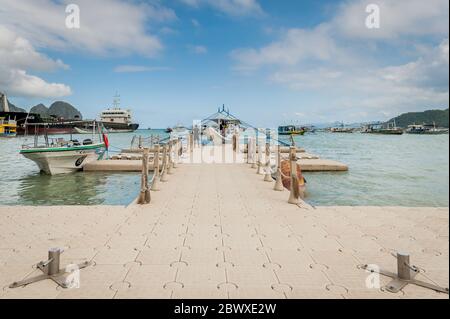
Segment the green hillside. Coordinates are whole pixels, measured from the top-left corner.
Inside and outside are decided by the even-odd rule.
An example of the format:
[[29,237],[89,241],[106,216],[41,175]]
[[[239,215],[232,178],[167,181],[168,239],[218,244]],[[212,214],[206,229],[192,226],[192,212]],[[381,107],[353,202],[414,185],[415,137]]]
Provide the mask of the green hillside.
[[422,112],[415,112],[405,113],[397,117],[390,120],[389,122],[393,122],[395,120],[397,126],[405,128],[409,125],[414,124],[425,124],[423,123],[430,124],[435,123],[437,127],[442,127],[449,128],[449,110],[448,108],[445,110],[430,110]]

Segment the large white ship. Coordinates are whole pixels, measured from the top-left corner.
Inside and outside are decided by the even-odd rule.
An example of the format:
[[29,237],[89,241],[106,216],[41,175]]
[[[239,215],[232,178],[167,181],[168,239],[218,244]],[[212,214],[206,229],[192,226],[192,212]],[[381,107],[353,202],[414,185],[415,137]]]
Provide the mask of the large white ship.
[[[120,109],[120,95],[115,95],[113,102],[113,107],[105,110],[100,113],[100,121],[99,121],[108,132],[109,133],[121,133],[134,132],[139,128],[139,124],[133,123],[132,118],[132,114],[131,110],[127,109]],[[85,133],[87,134],[92,132],[92,128],[84,126],[85,127],[75,127],[75,131],[82,134]]]

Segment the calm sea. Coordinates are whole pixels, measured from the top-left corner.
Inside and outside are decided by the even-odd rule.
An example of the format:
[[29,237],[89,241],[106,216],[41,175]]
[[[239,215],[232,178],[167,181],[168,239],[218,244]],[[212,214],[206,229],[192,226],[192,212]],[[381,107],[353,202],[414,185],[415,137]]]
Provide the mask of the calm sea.
[[[308,183],[307,201],[314,205],[432,206],[449,206],[449,135],[431,136],[410,135],[392,136],[361,134],[345,134],[317,133],[296,137],[298,145],[323,158],[338,160],[349,165],[349,172],[335,173],[305,173]],[[106,174],[102,173],[80,173],[56,176],[47,176],[39,173],[36,165],[19,154],[20,147],[25,139],[20,137],[12,139],[0,139],[0,205],[93,205],[97,204],[118,205],[126,205],[136,198],[139,190],[140,178],[137,173]],[[118,148],[127,148],[134,134],[148,136],[157,134],[164,136],[164,130],[141,130],[130,134],[110,134],[109,139],[114,151]],[[77,136],[81,140],[86,136]]]

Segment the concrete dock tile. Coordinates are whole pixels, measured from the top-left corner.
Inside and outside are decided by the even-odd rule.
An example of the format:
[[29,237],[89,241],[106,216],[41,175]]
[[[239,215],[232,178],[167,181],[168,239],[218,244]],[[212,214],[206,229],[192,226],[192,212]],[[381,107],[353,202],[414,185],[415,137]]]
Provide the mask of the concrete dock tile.
[[259,266],[256,264],[253,266],[238,266],[232,267],[227,269],[227,278],[229,282],[235,283],[238,287],[251,286],[265,286],[270,288],[272,284],[274,284],[278,282],[276,277],[274,271],[270,269],[264,268],[263,265]]
[[181,289],[174,291],[171,297],[173,299],[227,299],[228,295],[226,291],[220,290],[214,285],[187,285]]
[[267,255],[255,249],[232,249],[224,252],[225,260],[232,263],[236,266],[254,266],[255,268],[262,267],[265,263],[269,262]]
[[129,272],[126,277],[126,281],[130,283],[132,287],[144,287],[149,286],[154,287],[163,288],[164,284],[175,280],[177,275],[178,269],[171,267],[168,265],[143,265],[140,267],[133,267]]
[[[1,297],[8,299],[54,299],[58,294],[57,288],[57,284],[49,279],[41,281],[25,286],[12,289],[10,288],[6,288],[6,293]],[[34,277],[43,273],[39,271],[35,271],[28,277]]]
[[177,276],[177,280],[183,283],[186,288],[190,286],[208,286],[216,288],[221,283],[226,281],[226,277],[224,269],[219,268],[214,265],[189,265],[178,270]]
[[284,283],[288,283],[290,285],[294,288],[301,289],[306,287],[309,288],[324,288],[325,290],[326,285],[331,284],[331,283],[325,274],[319,269],[311,269],[306,270],[299,267],[288,266],[284,265],[281,269],[276,271],[276,274],[279,280]]
[[131,247],[127,249],[123,248],[117,249],[104,249],[100,251],[92,260],[98,265],[125,265],[125,264],[135,260],[139,253],[139,251]]
[[171,263],[180,259],[181,252],[174,247],[160,248],[146,248],[140,252],[136,260],[140,262],[144,265],[164,265],[169,266]]
[[116,292],[112,290],[106,285],[94,285],[89,284],[85,285],[81,285],[80,288],[74,289],[67,289],[57,288],[58,292],[57,299],[112,299],[116,293]]
[[216,248],[202,249],[191,248],[183,251],[182,258],[184,260],[190,265],[215,265],[223,260],[223,253]]
[[305,271],[309,269],[311,264],[314,262],[309,253],[301,250],[289,250],[273,249],[267,253],[269,257],[272,262],[280,264],[283,268],[284,266],[292,268],[304,269]]
[[432,290],[421,287],[420,287],[413,285],[408,285],[402,290],[404,294],[402,297],[404,298],[415,299],[449,299],[449,295],[447,294],[436,292]]
[[267,299],[286,299],[285,295],[276,291],[272,289],[272,285],[250,285],[244,284],[246,285],[241,285],[235,290],[230,291],[228,295],[229,295],[229,299],[258,299],[262,300]]

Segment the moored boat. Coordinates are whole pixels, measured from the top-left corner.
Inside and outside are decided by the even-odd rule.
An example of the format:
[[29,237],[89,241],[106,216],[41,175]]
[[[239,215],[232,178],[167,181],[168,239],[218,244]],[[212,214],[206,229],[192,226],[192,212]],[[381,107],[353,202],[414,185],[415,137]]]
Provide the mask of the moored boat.
[[15,137],[17,134],[17,123],[16,121],[9,118],[9,119],[3,118],[5,117],[0,117],[0,137]]
[[73,139],[67,141],[63,138],[50,138],[46,134],[43,145],[39,143],[39,135],[34,135],[34,144],[28,145],[24,144],[20,153],[22,156],[35,162],[41,171],[47,174],[51,175],[71,173],[81,170],[88,163],[102,159],[108,147],[108,140],[106,135],[99,132],[99,141],[95,142],[91,139],[84,139],[81,143],[77,140]]
[[306,131],[307,130],[303,127],[292,125],[286,125],[284,126],[279,126],[278,129],[278,135],[304,135]]

